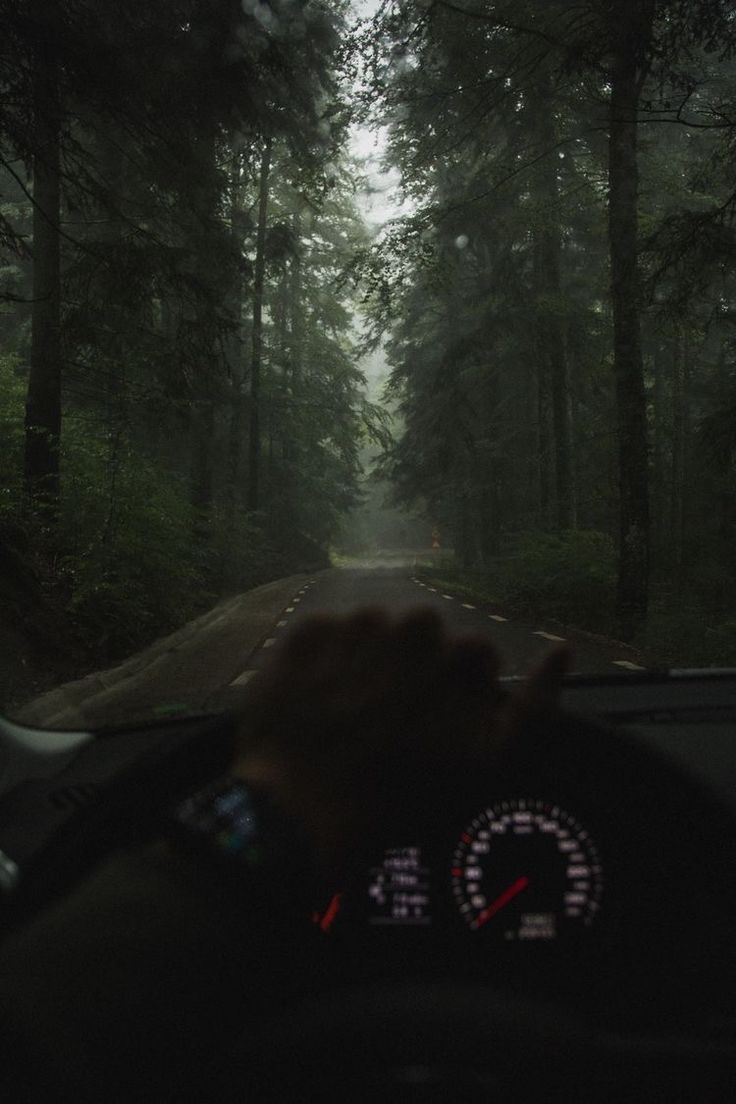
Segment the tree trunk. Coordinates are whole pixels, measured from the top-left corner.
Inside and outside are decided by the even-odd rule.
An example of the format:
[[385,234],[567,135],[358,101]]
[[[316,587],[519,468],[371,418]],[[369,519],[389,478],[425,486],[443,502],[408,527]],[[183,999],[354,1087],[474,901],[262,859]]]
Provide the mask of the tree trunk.
[[640,62],[651,32],[651,3],[629,9],[628,0],[618,0],[612,5],[614,58],[611,73],[609,152],[609,202],[608,219],[614,340],[614,367],[617,407],[620,519],[617,612],[621,635],[629,640],[646,619],[648,599],[649,554],[648,453],[645,395],[640,330],[637,197],[638,193],[637,116],[643,68]]
[[[718,534],[722,562],[730,563],[732,559],[732,551],[736,534],[736,511],[734,502],[732,473],[733,469],[733,458],[728,452],[717,469]],[[726,345],[724,341],[720,346],[716,365],[715,380],[718,391],[722,396],[728,393],[730,379],[727,364]],[[724,574],[722,593],[722,602],[725,602],[728,585]]]
[[481,453],[482,477],[477,505],[478,523],[478,541],[481,561],[488,565],[499,552],[501,535],[501,487],[504,483],[505,466],[500,443],[503,427],[499,407],[499,368],[496,364],[488,372],[485,389],[486,412],[484,418],[490,443]]
[[231,167],[231,241],[236,264],[236,273],[232,294],[232,306],[234,330],[228,343],[228,358],[230,370],[232,401],[228,431],[228,469],[227,476],[229,501],[234,506],[241,498],[240,484],[242,449],[244,433],[243,356],[242,314],[244,289],[241,258],[242,250],[242,236],[240,226],[243,192],[241,154],[234,153]]
[[301,253],[302,219],[300,212],[294,212],[292,219],[292,226],[295,243],[295,251],[290,264],[287,308],[289,332],[286,341],[288,372],[286,380],[286,391],[289,398],[292,430],[284,440],[284,457],[290,461],[297,462],[299,458],[299,440],[295,435],[295,431],[300,422],[295,404],[299,404],[304,348],[303,278]]
[[249,510],[258,510],[260,503],[260,469],[261,451],[260,428],[260,393],[262,350],[262,321],[265,266],[265,241],[267,224],[269,179],[271,160],[271,139],[266,139],[260,164],[258,220],[253,295],[252,346],[250,389],[249,445],[249,462],[247,502]]
[[539,285],[537,289],[542,301],[540,314],[548,365],[552,421],[552,444],[554,452],[554,472],[556,505],[555,514],[557,529],[571,528],[572,515],[569,391],[567,356],[562,322],[560,318],[562,237],[560,227],[557,155],[554,147],[556,135],[551,103],[553,91],[548,80],[545,87],[547,94],[546,101],[538,106],[543,147],[551,151],[542,164],[542,191],[545,201],[545,224],[540,232],[539,251]]
[[549,411],[549,369],[542,329],[538,325],[535,337],[536,359],[536,406],[535,415],[537,430],[537,465],[539,522],[542,529],[548,529],[551,517],[552,481],[551,477],[552,451]]
[[[289,392],[290,330],[289,326],[290,278],[285,268],[279,277],[273,292],[272,327],[273,340],[269,360],[272,383],[273,400],[270,405],[268,431],[270,443],[269,450],[269,461],[277,457],[283,460],[288,458],[291,417],[292,413]],[[265,489],[269,497],[280,474],[270,462],[268,472],[268,480]],[[285,489],[281,472],[281,490]]]
[[667,537],[668,525],[666,521],[667,487],[666,469],[667,413],[667,371],[665,359],[666,349],[658,342],[653,355],[653,442],[652,519],[652,554],[659,566],[665,562],[669,543]]
[[296,243],[296,249],[291,265],[290,296],[290,362],[292,381],[297,384],[300,379],[303,359],[304,319],[302,300],[302,271],[301,248],[302,221],[300,213],[294,213],[293,218],[293,230]]
[[481,556],[484,566],[490,566],[500,550],[500,505],[499,482],[495,472],[491,471],[487,476],[480,495],[480,528],[479,539]]
[[53,14],[49,15],[44,4],[37,4],[39,41],[34,62],[33,248],[33,295],[30,367],[26,405],[24,475],[26,491],[31,501],[47,509],[51,517],[57,513],[60,487],[59,451],[61,427],[60,266],[60,109],[56,50]]
[[[541,309],[537,309],[533,324],[534,330],[534,358],[535,362],[536,394],[535,419],[537,431],[537,466],[539,522],[541,529],[547,529],[550,525],[552,517],[552,497],[553,489],[552,468],[553,458],[550,407],[550,369],[545,324]],[[542,285],[542,252],[539,236],[534,243],[533,255],[534,287],[537,293],[541,293]]]
[[684,551],[686,527],[686,491],[688,460],[689,418],[689,344],[685,338],[677,333],[672,367],[673,381],[673,422],[671,515],[670,538],[673,562],[678,583],[683,584],[685,562]]
[[580,450],[579,445],[580,408],[579,397],[581,382],[581,347],[575,327],[569,326],[567,333],[567,361],[569,441],[570,503],[571,511],[570,528],[577,529],[579,522]]
[[202,538],[208,534],[208,516],[212,505],[214,478],[213,451],[213,442],[215,431],[215,411],[214,402],[210,399],[202,399],[197,402],[192,411],[191,426],[192,439],[191,443],[190,494],[190,502],[198,512],[197,531]]
[[467,569],[473,566],[475,559],[475,543],[474,536],[473,511],[472,505],[467,494],[459,491],[456,515],[455,542],[455,555],[462,568]]
[[[212,538],[211,519],[215,485],[215,432],[217,425],[215,404],[220,397],[221,346],[216,336],[214,313],[209,294],[205,294],[196,303],[194,317],[201,360],[191,402],[190,435],[190,500],[196,512],[194,530],[195,538],[204,548]],[[217,196],[210,173],[216,162],[215,130],[207,126],[199,133],[194,149],[197,171],[190,189],[192,222],[192,250],[200,275],[209,293],[221,288],[215,270],[211,270],[211,230],[218,219]]]

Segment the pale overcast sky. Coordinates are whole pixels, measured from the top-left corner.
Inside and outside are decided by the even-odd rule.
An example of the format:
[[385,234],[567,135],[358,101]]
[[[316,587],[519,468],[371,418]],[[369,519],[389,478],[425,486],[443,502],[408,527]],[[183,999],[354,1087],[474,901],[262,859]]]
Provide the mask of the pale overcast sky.
[[377,227],[400,214],[403,209],[396,194],[400,176],[396,170],[382,171],[381,162],[385,145],[384,135],[380,132],[372,132],[363,127],[355,126],[352,132],[350,146],[352,153],[362,161],[365,175],[368,181],[368,189],[359,196],[359,205],[362,213],[367,222]]
[[[368,180],[369,189],[359,197],[359,205],[362,213],[367,222],[376,228],[407,210],[408,206],[400,204],[397,191],[400,178],[396,169],[385,173],[381,168],[381,162],[385,147],[385,133],[381,130],[371,131],[361,126],[353,126],[350,144],[351,153],[363,162],[365,174]],[[353,0],[351,7],[353,15],[360,17],[369,17],[377,11],[380,0]]]

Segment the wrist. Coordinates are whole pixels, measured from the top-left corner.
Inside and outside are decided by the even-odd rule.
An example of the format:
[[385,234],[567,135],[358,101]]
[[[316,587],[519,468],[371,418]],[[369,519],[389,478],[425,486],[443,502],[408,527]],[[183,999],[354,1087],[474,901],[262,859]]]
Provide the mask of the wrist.
[[296,921],[308,915],[313,871],[313,856],[306,834],[297,822],[283,813],[273,802],[265,789],[241,778],[226,775],[193,793],[173,809],[166,823],[165,845],[181,865],[191,872],[216,906],[231,911],[244,909],[269,924]]

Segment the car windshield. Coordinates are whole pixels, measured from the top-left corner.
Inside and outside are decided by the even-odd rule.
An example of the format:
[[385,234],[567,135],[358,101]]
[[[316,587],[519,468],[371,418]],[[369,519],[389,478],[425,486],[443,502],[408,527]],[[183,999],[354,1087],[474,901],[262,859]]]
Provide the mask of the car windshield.
[[736,498],[736,282],[734,278],[736,35],[733,6],[720,0],[668,3],[448,0],[131,0],[2,0],[0,13],[0,711],[31,725],[73,728],[205,712],[233,705],[281,635],[310,612],[376,604],[397,610],[430,603],[456,628],[492,636],[511,675],[522,675],[556,641],[572,642],[575,671],[626,675],[651,668],[729,666],[736,662]]

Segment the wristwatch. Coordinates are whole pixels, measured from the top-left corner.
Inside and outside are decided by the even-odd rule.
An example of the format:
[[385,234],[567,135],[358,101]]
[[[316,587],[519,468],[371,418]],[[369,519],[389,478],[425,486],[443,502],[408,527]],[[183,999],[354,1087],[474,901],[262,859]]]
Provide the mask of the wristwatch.
[[230,775],[224,775],[188,796],[171,810],[166,823],[166,837],[171,847],[193,866],[211,894],[230,910],[241,905],[270,923],[299,922],[308,918],[313,889],[314,863],[311,845],[301,825],[277,809],[264,791]]

